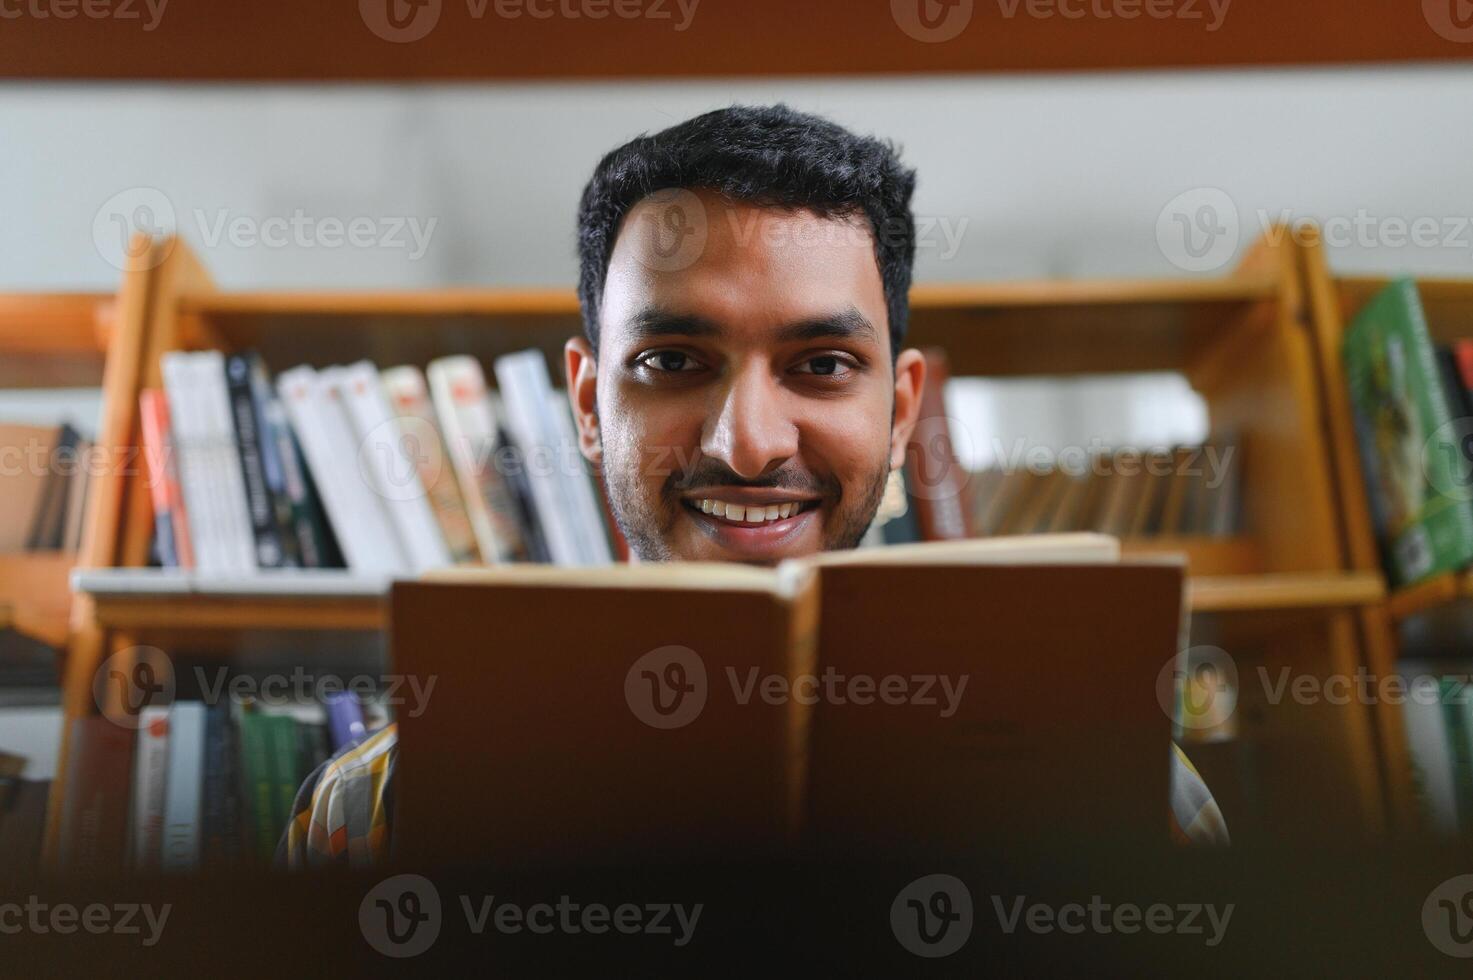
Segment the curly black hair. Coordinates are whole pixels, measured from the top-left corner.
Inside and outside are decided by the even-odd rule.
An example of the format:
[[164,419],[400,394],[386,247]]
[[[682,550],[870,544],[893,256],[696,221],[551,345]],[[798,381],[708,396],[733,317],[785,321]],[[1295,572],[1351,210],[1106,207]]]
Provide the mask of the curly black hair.
[[595,351],[598,347],[600,305],[613,246],[626,214],[641,200],[658,191],[670,189],[710,189],[731,200],[782,209],[810,211],[824,217],[867,219],[875,241],[875,250],[887,303],[892,356],[899,352],[908,323],[908,299],[915,249],[915,223],[910,207],[916,173],[901,164],[895,144],[855,134],[822,117],[797,111],[781,103],[769,106],[735,106],[708,112],[652,135],[642,135],[603,156],[583,192],[578,214],[579,296],[585,330]]

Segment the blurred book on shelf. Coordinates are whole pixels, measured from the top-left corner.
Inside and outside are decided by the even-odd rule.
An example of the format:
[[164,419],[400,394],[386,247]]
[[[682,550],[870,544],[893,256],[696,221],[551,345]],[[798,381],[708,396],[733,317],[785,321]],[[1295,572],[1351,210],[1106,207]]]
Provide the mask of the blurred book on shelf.
[[1342,352],[1372,519],[1388,575],[1395,584],[1402,585],[1466,566],[1473,558],[1473,421],[1466,374],[1473,351],[1434,345],[1418,289],[1410,278],[1392,282],[1366,304],[1346,330]]
[[92,445],[71,425],[25,425],[0,423],[0,474],[4,487],[4,508],[0,510],[0,553],[55,551],[75,552],[79,546],[93,454]]
[[1229,537],[1241,532],[1241,444],[1236,438],[1224,437],[1202,444],[1144,451],[1122,449],[1088,454],[1050,454],[1048,459],[973,473],[970,482],[972,526],[982,536],[1093,531],[1129,538],[1194,536]]
[[490,390],[480,363],[467,355],[439,358],[423,369],[407,364],[382,371],[369,361],[320,369],[298,365],[273,378],[259,354],[170,351],[161,356],[164,387],[141,392],[142,431],[155,519],[155,556],[161,566],[232,575],[279,568],[345,568],[365,574],[408,575],[455,564],[531,560],[570,565],[612,562],[612,534],[596,481],[579,453],[563,394],[553,388],[541,352],[530,351],[504,356],[494,363],[501,391]]

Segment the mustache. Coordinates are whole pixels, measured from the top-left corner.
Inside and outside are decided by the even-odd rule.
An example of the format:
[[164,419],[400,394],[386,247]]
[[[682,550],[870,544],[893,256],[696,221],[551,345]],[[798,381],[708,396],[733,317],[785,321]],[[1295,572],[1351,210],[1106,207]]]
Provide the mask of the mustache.
[[668,498],[698,487],[707,488],[727,487],[776,489],[837,499],[841,496],[841,486],[836,479],[815,474],[796,466],[785,465],[754,478],[745,478],[737,474],[727,465],[711,457],[703,457],[692,465],[673,472],[666,478],[664,492]]

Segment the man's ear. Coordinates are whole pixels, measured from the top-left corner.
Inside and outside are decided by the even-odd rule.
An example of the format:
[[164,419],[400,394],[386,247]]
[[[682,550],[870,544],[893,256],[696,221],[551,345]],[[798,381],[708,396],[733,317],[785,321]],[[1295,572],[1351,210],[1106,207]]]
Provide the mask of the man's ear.
[[918,421],[922,389],[925,379],[925,361],[921,351],[912,348],[901,351],[896,360],[895,367],[894,414],[890,448],[890,464],[892,469],[900,469],[905,463],[907,446]]
[[565,343],[565,364],[568,394],[579,436],[579,448],[584,458],[596,466],[600,464],[602,451],[600,427],[596,407],[597,367],[596,358],[586,337],[576,336]]

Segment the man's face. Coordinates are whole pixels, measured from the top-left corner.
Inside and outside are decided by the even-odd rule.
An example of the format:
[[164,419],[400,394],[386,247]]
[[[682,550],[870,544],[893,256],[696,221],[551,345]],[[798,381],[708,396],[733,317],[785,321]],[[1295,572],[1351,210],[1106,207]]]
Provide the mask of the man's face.
[[875,515],[890,469],[900,465],[915,416],[923,368],[919,352],[906,350],[892,367],[887,309],[872,238],[864,222],[729,202],[711,193],[676,192],[647,198],[628,213],[613,249],[603,299],[597,362],[582,337],[568,343],[568,378],[584,454],[602,467],[612,509],[635,554],[646,560],[686,559],[774,563],[782,558],[856,546]]

